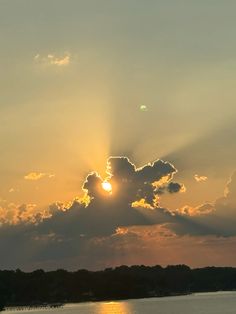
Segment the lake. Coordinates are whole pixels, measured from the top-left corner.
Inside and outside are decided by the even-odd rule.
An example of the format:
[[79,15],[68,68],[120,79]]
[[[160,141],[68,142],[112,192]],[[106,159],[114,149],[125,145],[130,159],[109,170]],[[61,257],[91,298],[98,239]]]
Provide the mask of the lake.
[[77,304],[68,304],[61,308],[23,311],[6,311],[2,313],[15,313],[28,314],[26,313],[43,314],[120,314],[235,314],[236,308],[236,292],[217,292],[215,293],[198,293],[186,296],[142,299],[136,300],[131,300],[108,302],[92,302]]

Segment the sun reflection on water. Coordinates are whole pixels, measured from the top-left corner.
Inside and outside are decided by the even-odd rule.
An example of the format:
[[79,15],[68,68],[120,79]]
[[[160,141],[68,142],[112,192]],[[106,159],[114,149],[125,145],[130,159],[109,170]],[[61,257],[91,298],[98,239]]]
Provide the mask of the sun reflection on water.
[[121,302],[105,302],[99,304],[98,312],[95,314],[131,314],[131,310],[129,305],[127,303]]

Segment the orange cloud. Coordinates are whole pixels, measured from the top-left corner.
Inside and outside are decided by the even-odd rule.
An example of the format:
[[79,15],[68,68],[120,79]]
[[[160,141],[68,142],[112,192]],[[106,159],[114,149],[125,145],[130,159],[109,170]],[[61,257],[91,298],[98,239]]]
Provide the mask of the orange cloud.
[[127,265],[138,264],[154,265],[159,264],[164,266],[172,264],[182,264],[184,263],[193,267],[201,267],[209,265],[223,265],[234,266],[236,255],[235,251],[236,237],[221,237],[214,235],[195,236],[187,235],[179,235],[172,231],[170,223],[161,225],[147,226],[141,226],[123,227],[117,228],[116,233],[111,237],[106,237],[98,239],[94,239],[91,241],[94,245],[94,249],[99,249],[106,253],[103,262],[105,265],[114,266],[125,264]]
[[209,178],[206,176],[199,176],[197,173],[196,175],[195,173],[194,178],[197,182],[203,182],[207,180]]
[[41,179],[45,177],[50,178],[52,178],[56,175],[48,173],[35,172],[31,172],[24,176],[24,179],[29,180],[36,181]]
[[10,203],[3,207],[0,207],[0,222],[1,224],[6,223],[4,224],[14,225],[20,222],[35,222],[36,220],[37,213],[36,208],[36,204],[31,204],[17,205],[13,203]]
[[1,201],[0,210],[0,224],[15,225],[22,223],[28,223],[37,224],[45,219],[47,219],[57,212],[66,211],[67,209],[65,204],[60,202],[56,202],[50,205],[46,208],[38,208],[36,204],[23,204],[19,205],[14,203],[7,203],[7,201]]
[[206,215],[209,214],[215,210],[214,204],[209,203],[205,203],[198,206],[194,207],[187,205],[184,206],[178,209],[177,212],[178,214],[192,216],[202,215]]
[[135,201],[130,205],[134,208],[142,208],[153,209],[158,206],[158,202],[159,198],[158,196],[155,196],[156,199],[153,204],[155,206],[153,206],[146,202],[144,198],[143,198],[138,201]]

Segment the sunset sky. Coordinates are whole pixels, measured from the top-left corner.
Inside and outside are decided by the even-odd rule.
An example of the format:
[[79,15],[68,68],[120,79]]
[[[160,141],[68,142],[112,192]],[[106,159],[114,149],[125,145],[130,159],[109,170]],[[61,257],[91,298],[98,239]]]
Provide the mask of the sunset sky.
[[124,264],[144,264],[148,265],[187,264],[193,267],[212,265],[236,266],[236,88],[236,57],[235,20],[236,2],[229,0],[59,0],[0,0],[0,141],[1,145],[0,164],[0,268],[32,270],[37,268],[98,269]]

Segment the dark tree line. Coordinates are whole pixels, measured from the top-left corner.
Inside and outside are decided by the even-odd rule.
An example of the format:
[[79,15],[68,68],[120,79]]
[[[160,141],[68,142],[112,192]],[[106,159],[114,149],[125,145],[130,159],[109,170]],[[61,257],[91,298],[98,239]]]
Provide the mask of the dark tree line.
[[65,270],[59,270],[46,272],[42,270],[37,270],[30,273],[23,272],[20,270],[4,270],[0,271],[0,308],[12,305],[35,305],[44,303],[69,302],[78,302],[92,300],[107,300],[161,296],[166,296],[184,294],[195,292],[200,292],[226,290],[236,290],[236,268],[226,268],[210,267],[198,269],[191,269],[187,266],[183,265],[177,265],[164,268],[160,266],[149,267],[145,266],[121,266],[113,269],[111,268],[100,271],[79,270],[74,272],[69,272]]

